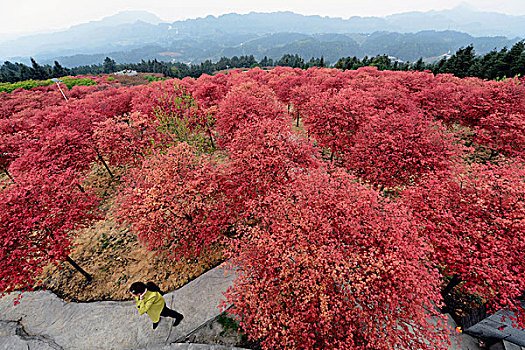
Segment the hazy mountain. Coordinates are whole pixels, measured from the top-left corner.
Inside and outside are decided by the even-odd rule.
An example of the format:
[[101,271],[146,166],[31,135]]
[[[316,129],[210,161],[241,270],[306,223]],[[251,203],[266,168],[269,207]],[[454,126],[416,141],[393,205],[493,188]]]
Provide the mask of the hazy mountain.
[[351,17],[347,19],[316,16],[306,16],[289,12],[259,13],[254,12],[244,15],[232,13],[216,17],[211,16],[174,22],[172,26],[182,35],[202,35],[206,33],[259,33],[293,32],[306,34],[323,33],[369,33],[379,31],[390,31],[403,33],[430,30],[452,30],[464,32],[476,36],[492,36],[496,35],[525,37],[525,16],[514,16],[490,12],[483,12],[465,4],[462,4],[452,9],[439,11],[417,12],[410,12],[381,17]]
[[252,54],[258,58],[266,56],[276,58],[285,53],[296,53],[306,58],[323,56],[332,61],[342,56],[357,56],[387,54],[406,60],[438,56],[473,43],[477,52],[481,53],[515,43],[518,39],[509,39],[504,36],[525,38],[525,16],[514,16],[478,11],[465,5],[450,10],[422,12],[411,12],[382,17],[352,17],[348,19],[301,15],[290,12],[231,14],[164,23],[155,15],[142,11],[127,11],[100,20],[74,26],[66,30],[53,33],[27,36],[0,44],[0,59],[27,62],[29,55],[43,62],[58,58],[68,66],[83,64],[100,63],[99,57],[111,56],[119,62],[134,62],[138,60],[155,58],[166,60],[176,59],[185,62],[195,62],[227,56]]
[[[414,61],[420,58],[431,58],[454,52],[461,47],[473,44],[478,54],[484,54],[495,48],[510,47],[518,40],[510,40],[504,37],[484,37],[476,38],[464,33],[449,31],[438,32],[434,31],[425,31],[416,33],[403,33],[377,32],[370,34],[316,34],[310,35],[298,33],[280,33],[261,35],[257,34],[236,36],[230,35],[216,36],[214,40],[202,38],[198,39],[181,39],[174,41],[169,46],[155,45],[148,45],[125,51],[114,51],[101,54],[81,54],[70,56],[58,57],[59,62],[68,67],[101,63],[107,55],[119,63],[134,62],[151,59],[178,61],[188,63],[198,63],[208,59],[215,61],[222,57],[228,57],[246,55],[253,55],[258,61],[265,56],[269,58],[277,59],[286,53],[297,54],[306,59],[324,56],[325,60],[332,63],[343,56],[356,56],[361,58],[365,56],[375,56],[379,54],[386,54],[404,60]],[[41,63],[52,63],[52,60],[40,60]]]
[[464,32],[476,36],[489,36],[500,35],[514,37],[525,37],[525,16],[513,16],[499,13],[478,11],[473,7],[463,2],[462,4],[452,9],[438,11],[418,12],[410,12],[393,15],[386,17],[390,30],[397,28],[395,31],[404,32],[413,32],[427,29],[440,30],[452,30]]
[[93,21],[86,24],[82,24],[74,27],[86,25],[97,26],[111,26],[123,24],[133,23],[137,21],[140,21],[152,24],[157,24],[165,22],[156,15],[146,11],[133,10],[129,10],[120,12],[112,16],[106,17],[99,21]]
[[[82,53],[106,52],[136,46],[140,46],[149,42],[159,33],[157,24],[162,22],[157,16],[145,11],[125,11],[103,19],[73,26],[66,30],[43,34],[35,34],[8,41],[0,44],[0,57],[4,58],[12,56],[29,56],[44,57]],[[163,30],[167,30],[166,24]]]

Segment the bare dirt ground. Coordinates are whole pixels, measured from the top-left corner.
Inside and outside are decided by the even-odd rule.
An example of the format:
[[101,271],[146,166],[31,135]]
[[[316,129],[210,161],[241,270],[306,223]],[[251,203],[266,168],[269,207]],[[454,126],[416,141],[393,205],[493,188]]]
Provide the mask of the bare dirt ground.
[[75,246],[70,257],[92,276],[93,280],[89,282],[67,262],[62,262],[56,265],[47,266],[44,270],[41,279],[43,288],[51,290],[64,299],[70,301],[125,300],[131,300],[128,290],[130,284],[136,281],[153,281],[165,292],[177,289],[186,283],[219,264],[223,261],[221,246],[213,246],[196,259],[176,261],[147,250],[127,228],[119,225],[113,216],[112,211],[115,196],[119,187],[118,174],[112,180],[102,167],[96,165],[85,183],[86,187],[94,187],[103,199],[101,208],[105,214],[104,219],[97,222],[89,228],[79,233],[74,242]]

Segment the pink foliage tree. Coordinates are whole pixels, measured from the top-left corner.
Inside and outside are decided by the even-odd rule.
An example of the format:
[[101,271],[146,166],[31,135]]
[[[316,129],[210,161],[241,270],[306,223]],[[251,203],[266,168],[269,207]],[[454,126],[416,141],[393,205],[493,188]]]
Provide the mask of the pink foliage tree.
[[88,226],[99,217],[97,213],[98,198],[87,191],[80,191],[78,187],[80,180],[75,171],[69,170],[58,173],[43,169],[30,171],[20,175],[16,178],[16,182],[8,186],[0,192],[0,290],[4,293],[16,290],[30,290],[36,285],[36,281],[44,266],[50,263],[67,260],[71,261],[68,255],[72,247],[72,240],[80,229]]
[[213,243],[221,241],[221,231],[223,227],[222,216],[216,209],[221,197],[217,177],[221,169],[210,159],[196,156],[193,149],[187,143],[181,143],[176,146],[168,148],[165,152],[158,152],[143,162],[142,166],[132,171],[125,181],[125,187],[118,199],[117,215],[121,222],[129,224],[133,232],[151,249],[162,251],[178,259],[185,257],[194,257]]
[[[264,349],[291,348],[303,349],[322,348],[345,349],[368,349],[372,343],[375,348],[390,349],[399,347],[424,349],[447,348],[447,337],[432,303],[440,301],[438,273],[425,261],[431,249],[419,236],[411,222],[412,218],[406,210],[379,197],[375,192],[356,183],[354,179],[343,172],[312,171],[299,177],[296,181],[267,195],[259,226],[243,226],[242,237],[232,249],[232,264],[240,269],[235,285],[227,290],[225,304],[234,305],[227,311],[239,319],[241,327],[253,339],[260,340]],[[437,325],[430,320],[431,315],[436,316]]]
[[[475,294],[496,305],[515,305],[515,299],[523,294],[525,287],[525,263],[522,252],[525,246],[525,171],[519,162],[507,162],[498,165],[490,164],[473,164],[464,168],[459,167],[451,173],[446,173],[441,176],[429,178],[418,186],[406,190],[404,197],[419,219],[424,235],[434,248],[434,259],[444,274],[452,277],[444,291],[445,297],[456,285],[461,284],[461,289],[469,293]],[[519,322],[523,326],[524,315],[522,310]]]
[[414,113],[406,115],[381,113],[377,116],[369,119],[355,135],[353,144],[343,156],[345,166],[364,179],[379,187],[392,187],[414,183],[423,175],[449,169],[455,161],[459,161],[462,153],[462,148],[452,134],[448,133],[441,123],[432,121],[420,114]]

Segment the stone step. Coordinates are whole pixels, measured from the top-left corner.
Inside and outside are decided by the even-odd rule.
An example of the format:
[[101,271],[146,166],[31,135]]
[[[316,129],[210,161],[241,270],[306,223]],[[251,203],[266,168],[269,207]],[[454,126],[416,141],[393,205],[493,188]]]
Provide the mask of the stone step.
[[177,290],[169,293],[164,296],[168,306],[184,315],[184,319],[177,327],[173,327],[173,319],[163,317],[157,329],[153,330],[151,321],[147,315],[139,316],[134,301],[110,301],[83,303],[71,303],[65,302],[49,291],[25,292],[18,306],[12,304],[17,293],[12,294],[0,299],[0,320],[5,322],[5,336],[0,335],[0,345],[8,338],[13,342],[17,341],[13,335],[19,325],[33,342],[47,340],[56,347],[67,349],[136,349],[168,345],[182,338],[210,320],[216,318],[220,313],[219,304],[224,298],[222,293],[232,284],[235,276],[218,267],[209,271]]
[[523,347],[519,345],[515,344],[505,340],[503,340],[503,344],[504,350],[525,350],[525,347]]

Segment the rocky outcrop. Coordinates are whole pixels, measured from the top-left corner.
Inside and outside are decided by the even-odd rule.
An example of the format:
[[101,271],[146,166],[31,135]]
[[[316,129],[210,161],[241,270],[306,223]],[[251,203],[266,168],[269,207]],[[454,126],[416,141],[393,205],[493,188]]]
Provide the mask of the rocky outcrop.
[[49,339],[43,336],[34,336],[27,334],[20,322],[14,321],[0,321],[0,349],[21,350],[35,349],[44,350],[59,350],[63,349],[51,339]]
[[[173,327],[173,319],[163,317],[157,329],[153,331],[151,321],[147,315],[139,316],[133,301],[116,302],[112,301],[81,303],[71,303],[65,302],[49,291],[25,292],[19,305],[14,306],[15,293],[0,299],[0,318],[1,324],[0,349],[25,349],[30,348],[43,349],[171,349],[171,344],[183,338],[204,323],[218,316],[221,311],[218,306],[223,298],[223,293],[233,281],[234,277],[219,267],[209,271],[181,288],[164,296],[168,306],[182,313],[186,317],[177,327]],[[173,347],[173,349],[197,349],[196,344],[179,344],[186,347]]]

